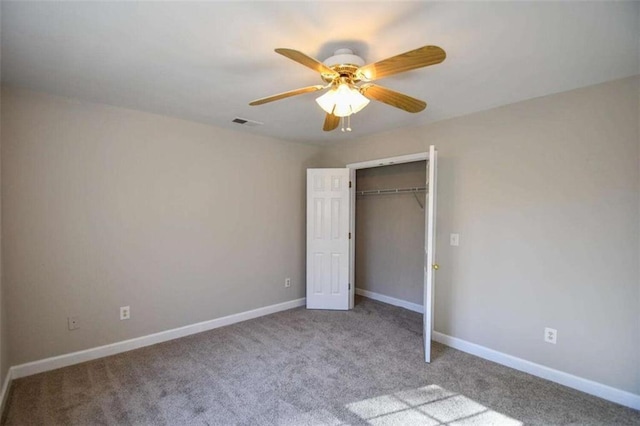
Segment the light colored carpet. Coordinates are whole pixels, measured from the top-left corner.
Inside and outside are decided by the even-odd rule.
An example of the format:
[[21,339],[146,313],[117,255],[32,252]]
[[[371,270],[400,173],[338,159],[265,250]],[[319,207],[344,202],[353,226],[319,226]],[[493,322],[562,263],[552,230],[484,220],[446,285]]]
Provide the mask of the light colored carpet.
[[586,424],[640,424],[640,412],[629,409],[434,343],[434,360],[429,366],[422,361],[421,315],[412,312],[359,297],[356,309],[348,312],[311,311],[295,309],[161,344],[21,379],[14,381],[4,418],[6,425],[92,425],[96,424],[125,425],[264,425],[359,424],[385,425]]

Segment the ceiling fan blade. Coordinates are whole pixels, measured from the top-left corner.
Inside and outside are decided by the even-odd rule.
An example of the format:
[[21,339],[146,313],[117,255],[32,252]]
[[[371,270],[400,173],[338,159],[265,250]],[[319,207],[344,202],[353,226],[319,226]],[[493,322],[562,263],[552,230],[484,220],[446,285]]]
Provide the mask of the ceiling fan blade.
[[362,80],[369,81],[378,79],[399,73],[423,67],[440,63],[446,58],[446,52],[441,48],[437,46],[431,46],[427,45],[386,59],[378,62],[361,67],[356,71],[356,75]]
[[340,122],[340,117],[338,117],[332,114],[327,113],[325,119],[323,127],[324,132],[325,131],[331,131],[337,128]]
[[361,86],[360,91],[365,97],[379,101],[411,113],[416,113],[425,109],[427,104],[423,101],[384,87],[368,83]]
[[260,105],[297,95],[321,90],[325,87],[321,85],[314,85],[282,93],[267,97],[252,101],[249,105],[253,106]]
[[339,74],[327,66],[315,59],[303,53],[296,50],[285,48],[278,48],[274,51],[284,56],[305,66],[318,72],[327,78],[331,79],[335,78],[339,76]]

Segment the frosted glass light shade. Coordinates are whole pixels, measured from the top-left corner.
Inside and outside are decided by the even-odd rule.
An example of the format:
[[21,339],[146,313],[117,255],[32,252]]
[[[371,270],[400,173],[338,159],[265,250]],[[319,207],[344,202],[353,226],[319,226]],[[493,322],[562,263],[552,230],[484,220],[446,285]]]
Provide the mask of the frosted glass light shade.
[[369,99],[365,97],[357,90],[351,87],[347,84],[340,84],[337,88],[330,90],[315,100],[323,110],[329,114],[334,113],[332,114],[338,117],[345,117],[358,112],[364,108],[369,103]]

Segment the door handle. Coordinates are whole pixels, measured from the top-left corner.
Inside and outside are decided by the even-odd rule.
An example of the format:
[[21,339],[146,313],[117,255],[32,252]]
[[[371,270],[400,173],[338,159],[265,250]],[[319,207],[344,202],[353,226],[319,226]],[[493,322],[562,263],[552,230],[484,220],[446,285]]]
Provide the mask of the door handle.
[[436,263],[432,265],[432,266],[434,270],[438,270],[439,269],[439,265]]

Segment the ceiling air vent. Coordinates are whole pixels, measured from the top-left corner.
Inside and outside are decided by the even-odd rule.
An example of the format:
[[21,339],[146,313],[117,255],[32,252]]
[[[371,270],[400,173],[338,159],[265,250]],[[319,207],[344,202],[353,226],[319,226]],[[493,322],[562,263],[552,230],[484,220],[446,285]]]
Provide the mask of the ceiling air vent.
[[232,120],[233,123],[241,124],[242,125],[249,126],[253,127],[263,125],[264,123],[256,121],[238,117],[237,117]]

